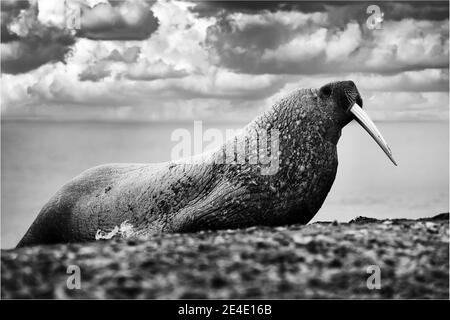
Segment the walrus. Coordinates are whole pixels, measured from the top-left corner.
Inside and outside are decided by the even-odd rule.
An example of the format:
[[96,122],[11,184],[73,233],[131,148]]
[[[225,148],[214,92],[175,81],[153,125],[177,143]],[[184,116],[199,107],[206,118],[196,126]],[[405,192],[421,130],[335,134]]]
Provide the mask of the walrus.
[[317,89],[299,89],[282,99],[248,124],[239,135],[225,143],[221,148],[197,158],[156,164],[107,164],[88,169],[63,186],[42,209],[39,214],[17,246],[92,241],[99,238],[110,238],[109,232],[113,231],[127,237],[163,233],[195,232],[201,230],[231,229],[255,226],[273,226],[308,223],[321,207],[334,182],[338,166],[337,145],[343,128],[355,118],[380,146],[395,165],[391,151],[375,125],[363,110],[363,101],[354,81],[341,81],[327,84]]

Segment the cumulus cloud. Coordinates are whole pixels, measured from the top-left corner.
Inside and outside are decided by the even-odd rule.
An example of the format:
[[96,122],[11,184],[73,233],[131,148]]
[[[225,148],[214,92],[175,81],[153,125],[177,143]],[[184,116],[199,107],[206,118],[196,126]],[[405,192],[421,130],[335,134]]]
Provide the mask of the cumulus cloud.
[[[191,0],[196,4],[189,9],[202,17],[225,15],[232,13],[238,12],[250,14],[258,14],[267,11],[271,12],[284,11],[296,11],[304,13],[314,13],[318,12],[331,13],[333,22],[343,25],[349,22],[349,19],[360,21],[365,21],[367,18],[366,10],[368,5],[366,2],[352,1],[213,1],[203,0],[205,1]],[[402,1],[394,2],[379,1],[370,3],[380,6],[385,15],[386,19],[397,21],[407,18],[426,20],[444,20],[448,18],[448,10],[449,6],[448,1]]]
[[107,3],[99,3],[93,7],[83,6],[81,14],[81,27],[76,36],[97,40],[142,40],[148,38],[157,29],[159,24],[157,19],[152,12],[148,3],[141,1],[126,1],[122,2],[114,1]]
[[[216,63],[241,72],[254,73],[268,73],[313,74],[317,73],[358,71],[363,72],[391,73],[428,68],[445,68],[448,64],[448,19],[442,22],[406,19],[399,21],[386,21],[381,30],[370,30],[356,22],[350,22],[342,27],[331,26],[328,17],[315,14],[303,14],[303,19],[293,19],[298,13],[287,12],[276,15],[267,11],[256,15],[232,14],[222,19],[208,30],[207,42],[216,58]],[[269,35],[269,40],[262,41],[256,37],[251,37],[250,34]]]
[[362,90],[384,92],[444,92],[448,91],[449,78],[448,69],[423,69],[425,70],[410,71],[394,74],[383,75],[372,73],[358,73],[346,75],[346,77],[354,80]]
[[[2,110],[7,115],[11,115],[18,110],[25,110],[45,100],[46,108],[32,108],[35,115],[47,115],[54,113],[64,115],[64,110],[78,117],[99,117],[111,119],[118,117],[140,120],[192,120],[196,119],[210,120],[247,121],[288,93],[299,88],[316,87],[335,80],[352,79],[357,83],[363,97],[365,108],[374,120],[390,120],[439,119],[444,120],[448,118],[448,92],[431,87],[421,87],[428,80],[439,78],[433,70],[423,71],[413,71],[406,75],[392,75],[364,76],[355,74],[319,76],[307,76],[294,79],[290,76],[272,75],[248,75],[219,70],[207,77],[195,75],[161,81],[131,81],[95,82],[79,81],[66,71],[62,64],[49,65],[35,71],[36,74],[19,82],[10,75],[4,79],[2,97],[7,108]],[[39,82],[32,81],[37,77],[41,78]],[[408,83],[402,83],[406,78]],[[24,82],[29,84],[24,88]]]
[[8,116],[27,115],[42,116],[150,120],[187,120],[196,119],[249,120],[288,92],[304,87],[319,87],[328,82],[346,79],[354,80],[363,96],[367,110],[374,119],[445,119],[448,113],[448,19],[439,15],[435,5],[416,4],[417,10],[424,9],[421,17],[411,11],[408,18],[386,10],[382,30],[368,30],[365,24],[366,14],[360,3],[344,2],[337,4],[322,2],[216,2],[203,3],[161,0],[154,3],[139,1],[124,2],[83,0],[82,27],[78,32],[68,32],[56,9],[42,0],[38,0],[40,10],[33,13],[33,6],[16,7],[11,5],[2,11],[2,114]]
[[449,115],[448,108],[449,98],[448,93],[444,92],[375,92],[368,95],[369,99],[366,99],[366,109],[372,118],[379,120],[386,120],[390,121],[399,120],[448,120]]
[[187,76],[188,74],[185,70],[181,69],[177,69],[172,65],[166,63],[161,59],[151,62],[146,59],[139,61],[139,63],[132,65],[124,72],[123,76],[129,79],[134,80],[141,80],[150,81],[160,79],[181,78]]
[[123,53],[121,53],[116,49],[114,49],[106,59],[106,60],[130,63],[136,62],[139,56],[141,50],[140,47],[136,46],[131,46],[133,47],[126,48]]
[[[386,22],[384,29],[380,32],[376,32],[369,43],[364,45],[360,50],[366,54],[370,52],[365,61],[365,67],[369,70],[374,72],[415,70],[427,68],[448,68],[449,46],[449,37],[448,30],[449,24],[448,19],[443,22],[438,22],[407,19],[397,22]],[[362,60],[364,59],[361,55],[358,59]]]
[[22,10],[24,10],[28,8],[30,4],[26,1],[18,1],[8,0],[0,2],[1,8],[1,42],[4,43],[19,39],[19,36],[10,30],[9,26],[13,20],[14,20],[18,17]]
[[187,77],[180,79],[174,79],[170,82],[156,83],[153,88],[158,90],[158,94],[168,97],[176,97],[182,99],[210,99],[214,98],[219,99],[226,99],[234,101],[251,100],[260,100],[268,97],[276,92],[281,88],[284,82],[282,77],[274,75],[254,75],[238,73],[212,67],[207,74],[193,74]]
[[[38,19],[38,10],[36,5],[26,5],[14,6],[12,5],[4,7],[2,2],[2,41],[1,48],[2,52],[1,61],[2,72],[16,74],[29,71],[49,62],[64,61],[67,54],[75,41],[74,37],[66,30],[60,29],[54,26],[48,26],[41,23]],[[5,17],[5,22],[3,22],[3,17]]]
[[111,75],[111,71],[107,69],[107,65],[103,62],[99,63],[89,66],[85,69],[79,74],[79,80],[82,81],[91,81],[95,82],[105,78]]
[[[1,1],[1,41],[2,57],[1,62],[2,72],[15,74],[27,72],[48,63],[65,62],[78,37],[99,40],[142,40],[148,38],[158,27],[158,20],[151,11],[149,3],[139,0],[122,2],[114,1],[103,3],[99,3],[91,7],[87,1],[79,1],[75,4],[81,7],[81,28],[76,31],[67,27],[67,22],[65,2],[59,1],[39,0],[35,1]],[[107,71],[100,71],[101,67],[91,67],[79,78],[92,80],[96,78],[95,74],[102,73],[102,77],[107,76]],[[134,52],[130,51],[123,59],[133,59]]]
[[137,46],[126,47],[122,49],[116,47],[107,55],[108,49],[97,44],[93,50],[97,50],[97,58],[88,57],[88,61],[82,64],[87,64],[78,75],[78,79],[81,81],[86,81],[97,82],[108,77],[113,76],[116,80],[122,77],[124,73],[128,73],[128,70],[136,68],[135,63],[138,61],[141,49]]

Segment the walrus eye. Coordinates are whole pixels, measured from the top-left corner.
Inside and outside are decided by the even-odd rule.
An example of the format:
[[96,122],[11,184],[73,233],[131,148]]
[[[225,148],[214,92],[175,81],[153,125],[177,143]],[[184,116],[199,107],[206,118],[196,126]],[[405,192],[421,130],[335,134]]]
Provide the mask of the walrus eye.
[[329,97],[331,95],[332,91],[331,87],[328,85],[323,86],[320,90],[320,94],[324,97]]

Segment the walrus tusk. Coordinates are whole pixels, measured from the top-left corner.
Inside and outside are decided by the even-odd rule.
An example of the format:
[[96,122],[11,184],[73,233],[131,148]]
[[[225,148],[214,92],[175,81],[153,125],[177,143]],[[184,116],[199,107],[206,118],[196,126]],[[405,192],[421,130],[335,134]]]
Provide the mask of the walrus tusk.
[[387,143],[378,129],[374,123],[369,117],[365,111],[356,103],[349,110],[355,117],[359,124],[368,132],[381,148],[389,158],[393,164],[397,166],[397,164],[393,157],[392,152],[389,147]]

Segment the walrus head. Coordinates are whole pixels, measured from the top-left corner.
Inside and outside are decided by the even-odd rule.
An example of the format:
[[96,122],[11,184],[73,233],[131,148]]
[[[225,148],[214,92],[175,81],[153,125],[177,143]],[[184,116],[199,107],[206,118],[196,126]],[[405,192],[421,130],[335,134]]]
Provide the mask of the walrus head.
[[351,121],[356,120],[371,136],[395,165],[397,165],[394,159],[391,151],[387,143],[378,129],[366,112],[362,109],[363,101],[360,94],[353,81],[341,81],[327,84],[323,86],[319,89],[319,98],[326,107],[332,106],[333,116],[340,127],[343,127]]

